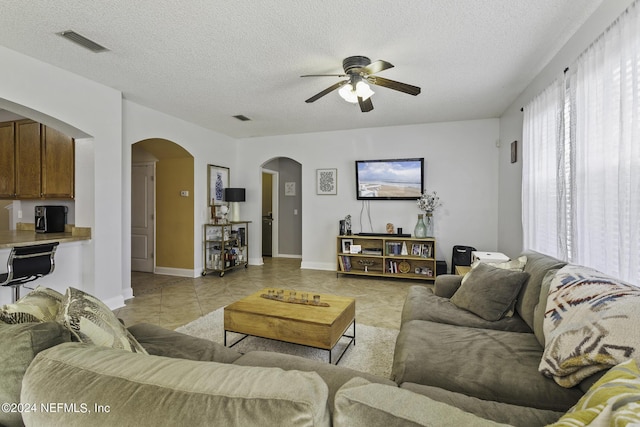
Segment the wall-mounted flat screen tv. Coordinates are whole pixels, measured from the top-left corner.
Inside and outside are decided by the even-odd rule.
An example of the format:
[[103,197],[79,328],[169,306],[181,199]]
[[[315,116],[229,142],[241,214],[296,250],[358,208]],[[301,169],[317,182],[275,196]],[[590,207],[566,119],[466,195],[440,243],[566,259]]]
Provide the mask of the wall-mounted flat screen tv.
[[417,200],[424,191],[424,158],[412,158],[408,159],[374,160],[356,160],[356,188],[358,200]]

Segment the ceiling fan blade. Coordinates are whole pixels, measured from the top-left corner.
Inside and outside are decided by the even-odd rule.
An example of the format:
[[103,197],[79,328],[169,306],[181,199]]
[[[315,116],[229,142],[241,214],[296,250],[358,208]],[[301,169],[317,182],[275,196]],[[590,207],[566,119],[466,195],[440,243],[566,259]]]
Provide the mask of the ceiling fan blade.
[[358,97],[358,102],[360,106],[362,112],[368,112],[372,110],[373,110],[373,105],[371,99],[371,98],[366,99],[366,100],[361,97]]
[[374,74],[382,71],[388,69],[392,68],[395,66],[390,63],[386,61],[382,60],[378,60],[364,67],[363,68],[367,75],[368,74]]
[[376,76],[368,76],[367,81],[372,84],[388,88],[406,93],[415,96],[421,93],[421,88],[419,87],[383,78]]
[[350,80],[345,80],[337,83],[329,87],[315,95],[305,101],[307,103],[311,103],[315,101],[333,91],[339,88],[345,84]]
[[299,77],[320,77],[324,76],[339,77],[346,77],[346,74],[313,74],[309,75],[302,75]]

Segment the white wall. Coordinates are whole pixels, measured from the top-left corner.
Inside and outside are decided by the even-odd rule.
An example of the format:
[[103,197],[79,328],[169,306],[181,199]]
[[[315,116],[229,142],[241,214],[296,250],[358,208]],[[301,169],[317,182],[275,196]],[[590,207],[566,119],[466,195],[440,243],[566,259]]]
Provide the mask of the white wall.
[[230,167],[231,182],[237,183],[243,170],[234,167],[236,160],[236,140],[218,133],[125,100],[123,104],[124,122],[123,135],[124,146],[123,161],[123,197],[122,206],[124,217],[123,237],[124,265],[126,270],[130,272],[131,224],[131,145],[142,140],[153,138],[161,138],[174,142],[189,152],[194,158],[194,192],[189,197],[193,198],[195,216],[194,221],[194,267],[191,273],[193,277],[200,275],[203,265],[203,224],[210,219],[210,210],[207,204],[207,164]]
[[[498,149],[499,123],[497,119],[392,127],[243,139],[239,143],[238,161],[236,168],[241,169],[240,184],[247,189],[247,201],[243,206],[243,216],[259,225],[261,218],[261,164],[275,157],[288,157],[302,164],[302,181],[299,186],[302,196],[302,264],[303,268],[335,269],[335,251],[339,220],[350,214],[353,219],[353,232],[370,231],[366,214],[360,223],[362,203],[356,199],[355,180],[355,160],[418,157],[425,157],[426,191],[437,191],[443,203],[435,215],[435,229],[437,241],[437,258],[446,260],[450,264],[452,247],[457,244],[472,245],[479,249],[493,251],[497,250],[498,208]],[[390,222],[412,234],[419,211],[414,201],[373,201],[369,203],[374,232],[384,232],[386,223]],[[338,196],[316,195],[316,172],[317,168],[338,168]],[[259,227],[254,226],[250,238],[250,244],[260,248],[261,236]],[[261,259],[252,259],[251,263],[260,263]],[[254,251],[252,257],[260,255]]]
[[[130,284],[130,273],[122,268],[123,243],[120,237],[122,233],[122,108],[120,92],[2,47],[0,48],[0,107],[19,115],[33,119],[80,139],[82,143],[90,139],[92,156],[84,156],[81,148],[80,159],[95,160],[90,164],[77,164],[77,182],[81,183],[76,194],[76,225],[91,227],[93,239],[77,252],[76,260],[67,258],[66,264],[72,263],[82,282],[77,286],[100,298],[113,308],[124,304],[120,283]],[[66,267],[60,266],[62,272]]]
[[[498,246],[498,250],[512,257],[517,256],[523,249],[521,212],[522,158],[522,123],[523,115],[520,109],[531,101],[535,96],[541,92],[557,77],[561,77],[564,69],[572,64],[582,52],[602,34],[633,1],[629,0],[606,0],[558,53],[526,89],[504,113],[500,119],[500,139],[501,143],[499,167],[500,179]],[[519,159],[517,164],[510,164],[510,142],[518,140]]]

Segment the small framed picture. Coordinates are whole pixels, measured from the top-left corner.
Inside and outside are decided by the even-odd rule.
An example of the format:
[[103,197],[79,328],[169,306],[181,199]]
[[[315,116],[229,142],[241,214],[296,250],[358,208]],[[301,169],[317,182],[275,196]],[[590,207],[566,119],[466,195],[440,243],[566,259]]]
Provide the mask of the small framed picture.
[[511,163],[516,163],[517,161],[517,141],[513,141],[511,144]]
[[317,195],[337,195],[337,169],[316,169],[317,191]]
[[342,248],[342,252],[345,253],[350,253],[351,247],[352,244],[353,246],[353,239],[342,239],[341,242]]
[[295,196],[296,194],[296,183],[294,182],[285,182],[285,187],[284,185],[285,192],[285,196]]
[[421,256],[425,258],[431,258],[431,256],[432,248],[430,244],[423,244],[422,247],[422,252]]
[[413,245],[412,243],[412,255],[415,256],[421,256],[421,244],[417,243],[419,244],[414,243]]

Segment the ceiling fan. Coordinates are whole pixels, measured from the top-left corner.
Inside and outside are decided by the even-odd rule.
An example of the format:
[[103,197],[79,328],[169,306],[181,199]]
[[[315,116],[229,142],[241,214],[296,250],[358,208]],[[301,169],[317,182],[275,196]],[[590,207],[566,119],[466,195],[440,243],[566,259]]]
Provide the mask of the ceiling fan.
[[346,79],[336,83],[315,95],[305,101],[307,103],[311,103],[339,88],[339,93],[342,98],[349,102],[358,103],[362,112],[367,112],[373,110],[373,106],[371,97],[374,93],[367,83],[388,88],[416,96],[422,91],[419,87],[375,76],[375,74],[395,66],[384,60],[379,60],[372,62],[368,57],[362,56],[352,56],[344,59],[343,64],[344,74],[321,74],[303,75],[300,77],[317,77],[321,76],[342,77],[349,77]]

